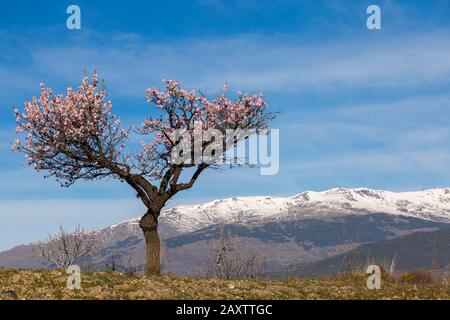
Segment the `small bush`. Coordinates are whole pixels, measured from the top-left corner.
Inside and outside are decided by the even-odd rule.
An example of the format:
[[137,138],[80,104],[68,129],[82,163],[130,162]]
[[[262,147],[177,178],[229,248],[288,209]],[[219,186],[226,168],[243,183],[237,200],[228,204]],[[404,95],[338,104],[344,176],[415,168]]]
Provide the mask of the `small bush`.
[[233,279],[253,279],[262,277],[265,271],[266,265],[266,261],[264,257],[255,251],[244,250],[241,246],[240,240],[237,236],[233,236],[230,229],[226,230],[223,228],[220,233],[218,241],[214,243],[210,243],[210,248],[212,256],[212,264],[208,273],[214,277],[218,278]]
[[420,269],[414,269],[402,274],[399,278],[400,282],[412,284],[432,284],[433,280],[432,275],[428,272],[424,270]]

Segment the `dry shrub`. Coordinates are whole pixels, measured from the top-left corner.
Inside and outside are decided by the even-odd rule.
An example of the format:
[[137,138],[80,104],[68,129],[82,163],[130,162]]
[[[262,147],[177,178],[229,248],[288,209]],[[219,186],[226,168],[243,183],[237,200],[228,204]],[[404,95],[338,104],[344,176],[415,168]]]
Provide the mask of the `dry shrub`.
[[210,247],[212,258],[212,265],[208,273],[214,277],[229,279],[252,279],[261,277],[264,273],[266,268],[266,259],[259,253],[253,250],[244,250],[241,245],[240,239],[236,236],[232,235],[230,229],[226,230],[222,229],[218,242],[210,243]]
[[404,283],[413,284],[432,284],[433,280],[432,275],[428,272],[422,269],[413,269],[409,271],[404,273],[399,277],[399,281]]
[[38,243],[35,253],[42,263],[58,268],[65,269],[75,263],[84,262],[81,260],[89,260],[92,253],[99,248],[100,242],[95,233],[86,231],[78,225],[74,232],[70,233],[61,226],[60,224],[58,233],[54,235],[49,235],[46,240]]

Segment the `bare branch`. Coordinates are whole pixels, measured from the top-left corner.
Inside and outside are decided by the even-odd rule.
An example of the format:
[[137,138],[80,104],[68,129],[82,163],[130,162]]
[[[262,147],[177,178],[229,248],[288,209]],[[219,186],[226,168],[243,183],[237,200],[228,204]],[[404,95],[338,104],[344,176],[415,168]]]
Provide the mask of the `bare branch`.
[[85,232],[79,225],[73,233],[68,233],[60,224],[58,233],[54,235],[49,235],[45,241],[38,244],[36,254],[41,261],[51,267],[63,268],[64,269],[83,259],[88,258],[93,252],[99,248],[100,242],[94,233]]

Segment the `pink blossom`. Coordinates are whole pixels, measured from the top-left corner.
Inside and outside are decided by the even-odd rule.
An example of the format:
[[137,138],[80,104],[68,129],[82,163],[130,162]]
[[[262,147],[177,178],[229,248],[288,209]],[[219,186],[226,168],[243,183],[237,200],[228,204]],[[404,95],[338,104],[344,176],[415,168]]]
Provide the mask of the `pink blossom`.
[[124,155],[130,130],[120,129],[121,121],[111,112],[112,104],[106,97],[106,92],[98,87],[98,77],[95,72],[92,78],[83,77],[81,86],[76,89],[68,87],[65,95],[54,95],[51,89],[42,84],[40,95],[24,103],[24,111],[14,110],[17,122],[16,134],[20,135],[24,134],[24,143],[18,138],[12,148],[26,153],[27,163],[35,166],[36,170],[44,170],[69,184],[80,178],[87,179],[113,174],[122,177],[135,171],[139,174],[159,180],[170,164],[170,151],[177,145],[177,132],[184,130],[194,138],[194,123],[200,123],[202,129],[214,128],[224,132],[228,129],[265,129],[271,117],[266,111],[267,107],[263,95],[239,94],[235,100],[229,99],[227,95],[228,86],[225,82],[222,94],[211,100],[195,90],[188,91],[181,88],[178,81],[164,80],[165,92],[152,87],[146,90],[147,101],[153,107],[152,116],[147,117],[136,131],[141,134],[149,137],[149,142],[141,141],[141,151]]

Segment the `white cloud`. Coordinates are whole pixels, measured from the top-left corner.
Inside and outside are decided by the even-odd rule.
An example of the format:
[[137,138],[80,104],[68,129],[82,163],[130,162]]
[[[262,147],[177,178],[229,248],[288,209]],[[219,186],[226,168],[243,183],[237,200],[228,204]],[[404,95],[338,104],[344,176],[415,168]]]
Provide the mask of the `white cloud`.
[[436,32],[426,35],[417,34],[413,36],[394,36],[376,40],[362,39],[344,42],[308,43],[299,38],[283,36],[266,37],[255,35],[244,35],[225,38],[205,39],[187,39],[163,43],[152,43],[149,39],[134,37],[121,37],[121,41],[113,41],[108,45],[95,46],[88,43],[81,46],[55,46],[37,47],[32,54],[36,67],[39,71],[58,75],[67,81],[77,81],[84,68],[91,70],[97,68],[111,89],[118,93],[140,97],[144,97],[145,88],[150,85],[159,85],[161,78],[175,78],[184,82],[190,87],[216,92],[227,81],[236,88],[248,90],[315,90],[344,87],[358,88],[371,87],[406,87],[422,85],[444,81],[448,81],[450,74],[450,44],[447,40],[450,35],[446,32]]

